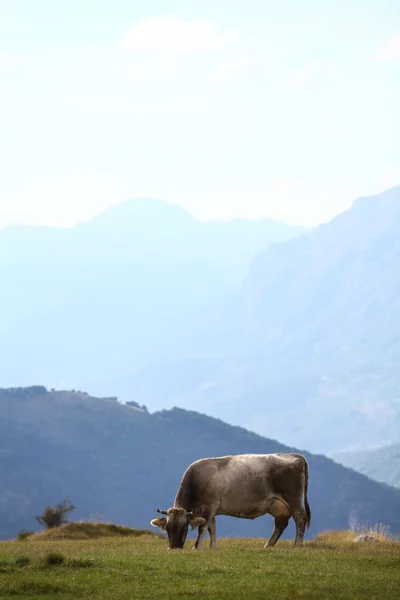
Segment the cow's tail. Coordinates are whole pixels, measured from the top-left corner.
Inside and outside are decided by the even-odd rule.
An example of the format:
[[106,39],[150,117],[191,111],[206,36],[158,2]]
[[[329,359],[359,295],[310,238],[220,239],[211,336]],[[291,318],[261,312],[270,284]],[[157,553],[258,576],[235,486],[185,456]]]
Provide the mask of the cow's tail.
[[308,494],[308,463],[306,459],[304,459],[304,492],[304,501],[305,509],[307,516],[307,522],[306,524],[307,530],[310,526],[311,518],[311,514],[310,507],[308,503],[307,492]]

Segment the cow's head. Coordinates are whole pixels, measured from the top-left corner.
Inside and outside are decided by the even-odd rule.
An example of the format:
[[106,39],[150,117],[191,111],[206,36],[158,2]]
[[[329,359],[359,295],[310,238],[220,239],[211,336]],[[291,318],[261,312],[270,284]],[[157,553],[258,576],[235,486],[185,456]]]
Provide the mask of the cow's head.
[[160,517],[152,520],[151,525],[167,532],[169,544],[169,549],[183,549],[186,540],[189,524],[193,530],[194,529],[205,524],[205,519],[201,517],[194,517],[192,512],[188,512],[182,508],[171,508],[166,511],[157,510],[160,514],[167,515],[164,517]]

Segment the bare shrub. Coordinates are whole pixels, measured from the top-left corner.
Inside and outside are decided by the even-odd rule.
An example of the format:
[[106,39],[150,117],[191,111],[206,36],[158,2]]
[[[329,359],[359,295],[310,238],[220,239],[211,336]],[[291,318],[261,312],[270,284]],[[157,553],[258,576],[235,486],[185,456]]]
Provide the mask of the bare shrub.
[[43,526],[48,529],[60,527],[63,524],[67,523],[65,516],[75,510],[75,506],[68,500],[66,498],[63,502],[58,504],[54,506],[47,506],[41,515],[36,517],[36,520]]

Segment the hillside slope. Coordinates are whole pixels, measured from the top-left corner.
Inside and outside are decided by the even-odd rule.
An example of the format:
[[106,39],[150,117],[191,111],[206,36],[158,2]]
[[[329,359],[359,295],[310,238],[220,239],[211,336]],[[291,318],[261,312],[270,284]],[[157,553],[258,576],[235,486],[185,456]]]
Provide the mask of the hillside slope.
[[340,463],[357,471],[366,475],[372,479],[400,488],[400,444],[394,444],[385,447],[367,451],[340,453],[334,456],[335,460]]
[[118,382],[122,389],[129,388],[142,401],[152,407],[177,405],[186,408],[196,407],[206,413],[252,429],[264,435],[277,437],[286,443],[294,443],[318,452],[330,453],[388,444],[398,439],[400,433],[399,364],[400,356],[400,186],[377,196],[358,199],[352,208],[331,221],[291,241],[272,245],[252,261],[248,278],[239,294],[203,327],[204,350],[199,360],[159,362],[137,373],[128,374]]
[[378,196],[360,199],[348,210],[329,222],[292,241],[272,246],[252,261],[248,280],[234,309],[236,327],[231,344],[237,335],[237,350],[250,354],[260,353],[272,366],[303,373],[332,372],[370,366],[393,367],[400,356],[399,334],[400,330],[399,308],[400,280],[400,186]]
[[[92,398],[82,393],[62,392],[47,392],[44,387],[0,390],[0,446],[2,482],[0,493],[0,537],[4,538],[15,535],[21,529],[37,528],[34,518],[47,505],[68,497],[77,507],[74,519],[109,519],[121,524],[141,528],[147,527],[157,508],[167,509],[172,503],[184,470],[193,461],[201,457],[243,453],[267,453],[292,451],[284,445],[203,415],[178,409],[152,414],[138,407],[122,405],[111,399]],[[361,523],[384,522],[400,533],[400,491],[375,482],[324,457],[305,453],[310,465],[309,498],[312,511],[311,535],[326,529],[338,529]],[[240,535],[269,536],[272,524],[270,519],[250,521],[221,517],[217,520],[219,535]],[[292,526],[287,535],[294,535]]]

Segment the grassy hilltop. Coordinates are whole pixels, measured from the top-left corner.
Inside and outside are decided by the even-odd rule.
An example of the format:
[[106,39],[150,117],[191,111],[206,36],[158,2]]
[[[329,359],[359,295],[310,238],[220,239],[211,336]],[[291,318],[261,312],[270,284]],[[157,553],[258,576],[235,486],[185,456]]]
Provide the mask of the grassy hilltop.
[[55,541],[45,537],[18,542],[0,542],[0,598],[62,598],[66,600],[87,597],[110,600],[135,599],[156,599],[169,600],[193,598],[239,600],[270,598],[276,600],[317,599],[397,599],[400,594],[400,543],[392,541],[380,541],[376,543],[353,543],[351,534],[344,532],[336,535],[323,535],[299,548],[293,548],[290,542],[279,542],[274,549],[263,550],[263,539],[219,539],[219,551],[212,552],[206,545],[200,552],[182,551],[168,552],[165,539],[155,535],[104,537],[100,539]]

